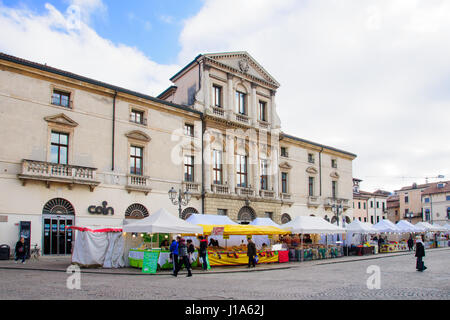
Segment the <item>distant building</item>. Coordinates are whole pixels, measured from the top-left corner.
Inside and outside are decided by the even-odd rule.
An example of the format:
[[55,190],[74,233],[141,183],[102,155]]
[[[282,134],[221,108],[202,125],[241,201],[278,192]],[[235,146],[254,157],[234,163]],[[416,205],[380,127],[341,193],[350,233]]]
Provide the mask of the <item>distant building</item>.
[[407,220],[414,224],[418,222],[424,221],[422,217],[422,192],[431,186],[433,184],[419,184],[414,183],[410,186],[404,187],[399,190],[396,190],[396,194],[398,194],[399,200],[399,214],[401,220]]
[[396,223],[401,220],[400,212],[399,197],[399,196],[395,194],[393,195],[388,197],[386,201],[387,205],[387,219],[394,223]]
[[387,219],[387,199],[390,195],[390,192],[381,190],[378,190],[374,192],[368,192],[360,190],[360,185],[359,185],[362,180],[354,178],[353,181],[353,213],[354,219],[357,219],[363,222],[368,222],[372,224],[376,224],[382,219]]
[[450,181],[431,183],[429,187],[422,192],[423,220],[432,223],[436,223],[442,225],[444,225],[449,222],[450,216]]

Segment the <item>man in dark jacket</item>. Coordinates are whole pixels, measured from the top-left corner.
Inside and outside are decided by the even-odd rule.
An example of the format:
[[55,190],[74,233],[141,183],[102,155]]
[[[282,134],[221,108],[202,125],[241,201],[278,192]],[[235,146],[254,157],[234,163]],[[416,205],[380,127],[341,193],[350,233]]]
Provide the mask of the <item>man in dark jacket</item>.
[[257,253],[256,252],[256,247],[252,240],[250,239],[248,239],[247,251],[247,255],[249,259],[248,264],[248,268],[252,267],[251,266],[255,267],[255,258]]
[[24,237],[21,237],[19,241],[16,243],[15,250],[15,261],[17,264],[18,259],[21,259],[23,264],[25,264],[26,255],[27,251],[26,244],[24,240]]
[[417,257],[417,261],[416,266],[417,271],[423,272],[423,271],[428,268],[424,266],[423,258],[425,255],[424,245],[420,236],[419,235],[416,239],[416,252],[415,257]]
[[202,260],[202,268],[205,272],[207,269],[207,265],[206,261],[207,249],[208,245],[207,240],[202,237],[204,236],[199,236],[200,243],[199,256]]
[[414,246],[414,242],[412,238],[412,237],[411,235],[407,242],[409,251],[410,251],[412,250]]
[[191,277],[192,275],[191,268],[188,256],[188,246],[187,248],[185,239],[181,238],[179,244],[178,250],[179,260],[178,266],[173,275],[176,277],[178,273],[184,265],[188,271],[188,273],[187,277]]

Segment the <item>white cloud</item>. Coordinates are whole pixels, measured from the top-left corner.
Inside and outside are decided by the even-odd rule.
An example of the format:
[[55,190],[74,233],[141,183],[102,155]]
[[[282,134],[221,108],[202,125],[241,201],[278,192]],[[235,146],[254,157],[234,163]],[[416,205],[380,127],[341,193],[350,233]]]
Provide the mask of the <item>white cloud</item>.
[[199,53],[246,50],[257,60],[282,84],[277,95],[277,104],[284,131],[314,141],[356,153],[358,157],[354,162],[354,176],[363,179],[362,188],[370,191],[379,188],[392,190],[414,181],[425,182],[418,178],[408,180],[398,177],[428,177],[446,174],[449,179],[450,147],[448,129],[450,114],[450,95],[448,90],[450,83],[450,36],[450,1],[389,0],[365,1],[355,0],[341,1],[325,0],[293,1],[247,0],[206,0],[204,6],[198,14],[184,22],[184,28],[180,37],[181,51],[178,57],[182,63],[188,62]]
[[[143,93],[156,96],[170,85],[169,78],[181,67],[173,65],[161,65],[151,60],[136,48],[114,43],[99,36],[83,18],[79,23],[78,28],[74,28],[70,11],[62,13],[50,4],[46,4],[47,13],[39,15],[25,8],[13,9],[3,6],[0,2],[0,51],[33,61],[47,64],[51,66]],[[89,15],[95,14],[95,10],[104,8],[102,1],[74,0],[70,4],[80,5]]]

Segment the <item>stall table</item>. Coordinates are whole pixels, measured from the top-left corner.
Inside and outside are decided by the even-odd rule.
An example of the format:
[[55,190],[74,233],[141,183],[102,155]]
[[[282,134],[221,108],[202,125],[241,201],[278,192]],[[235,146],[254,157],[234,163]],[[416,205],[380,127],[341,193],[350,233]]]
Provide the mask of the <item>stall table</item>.
[[[248,257],[246,251],[229,251],[225,250],[219,251],[208,250],[208,258],[211,266],[220,266],[243,265],[248,265]],[[265,263],[279,263],[279,252],[288,252],[284,251],[259,250],[257,253],[259,259],[258,264]],[[282,253],[283,257],[282,259],[285,259],[285,253]]]

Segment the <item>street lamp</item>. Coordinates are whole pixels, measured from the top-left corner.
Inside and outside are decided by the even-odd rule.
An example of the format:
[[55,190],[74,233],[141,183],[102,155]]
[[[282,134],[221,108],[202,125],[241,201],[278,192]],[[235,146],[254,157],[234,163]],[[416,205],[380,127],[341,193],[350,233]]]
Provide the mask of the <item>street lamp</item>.
[[[331,207],[332,207],[333,212],[334,211],[337,223],[338,228],[339,226],[339,218],[340,212],[339,214],[339,209],[343,209],[342,204],[334,202]],[[339,234],[338,233],[337,238],[339,242],[340,240]]]
[[172,186],[171,190],[169,190],[168,195],[169,193],[169,198],[174,205],[178,205],[179,207],[179,218],[182,219],[182,206],[187,206],[191,198],[191,195],[189,191],[186,190],[183,194],[181,188],[178,193]]
[[412,212],[408,212],[407,214],[406,212],[406,217],[408,218],[410,223],[411,223],[413,215],[413,213]]

